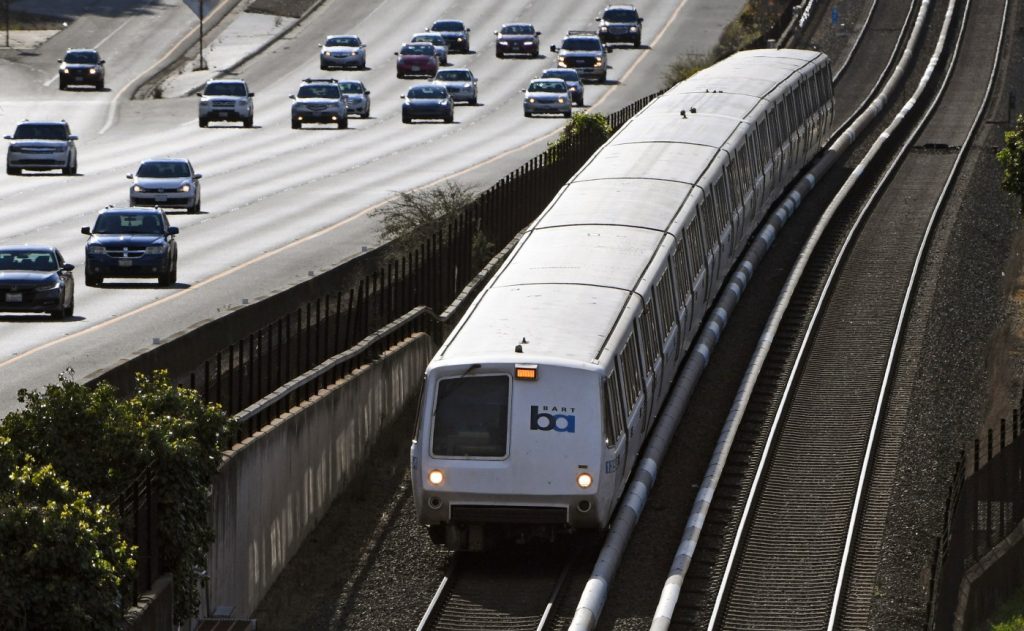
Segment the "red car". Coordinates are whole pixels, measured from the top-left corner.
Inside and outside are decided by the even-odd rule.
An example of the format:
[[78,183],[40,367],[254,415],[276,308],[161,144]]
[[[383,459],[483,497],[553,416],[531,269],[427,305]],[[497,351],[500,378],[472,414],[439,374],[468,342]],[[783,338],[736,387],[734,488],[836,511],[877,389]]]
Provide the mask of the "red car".
[[403,78],[410,76],[422,76],[433,77],[439,66],[439,62],[434,45],[427,42],[404,44],[399,52],[394,53],[399,57],[396,64],[397,78]]

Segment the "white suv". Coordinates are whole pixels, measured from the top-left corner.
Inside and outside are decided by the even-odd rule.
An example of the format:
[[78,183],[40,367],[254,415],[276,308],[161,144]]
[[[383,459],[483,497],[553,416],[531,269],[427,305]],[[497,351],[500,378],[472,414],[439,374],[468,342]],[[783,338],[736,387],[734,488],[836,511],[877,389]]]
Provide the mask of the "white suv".
[[333,79],[305,79],[296,94],[289,97],[294,100],[291,110],[291,128],[300,129],[304,123],[316,123],[336,125],[340,129],[346,129],[348,121],[346,99],[339,86],[337,81]]
[[75,144],[76,136],[71,134],[68,123],[63,121],[23,121],[17,125],[13,135],[5,135],[3,138],[11,141],[8,147],[6,169],[8,175],[20,175],[23,170],[45,170],[60,169],[64,175],[77,175],[77,151]]
[[198,94],[200,98],[198,111],[199,127],[206,127],[210,121],[241,121],[246,128],[253,127],[254,107],[253,99],[254,95],[243,80],[212,80],[207,82],[202,92]]

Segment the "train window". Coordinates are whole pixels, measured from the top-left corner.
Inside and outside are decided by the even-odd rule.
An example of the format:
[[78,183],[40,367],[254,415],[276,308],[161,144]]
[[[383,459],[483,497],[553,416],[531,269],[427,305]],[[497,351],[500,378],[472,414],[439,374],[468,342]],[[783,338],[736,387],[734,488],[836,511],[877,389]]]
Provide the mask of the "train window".
[[708,251],[702,247],[699,223],[695,220],[690,223],[686,230],[686,244],[687,262],[690,267],[692,280],[695,282],[704,265],[704,253]]
[[682,241],[679,241],[674,252],[670,257],[670,262],[677,300],[676,308],[677,312],[685,302],[685,296],[689,293],[692,280],[687,267],[687,258]]
[[442,380],[438,383],[434,414],[432,442],[432,453],[437,456],[495,458],[507,456],[508,415],[510,380],[506,375],[497,375],[451,378]]
[[771,144],[769,138],[767,117],[760,119],[757,128],[761,153],[760,159],[762,168],[771,160],[771,152],[768,150]]
[[609,374],[605,382],[605,398],[607,407],[605,428],[607,444],[614,444],[625,431],[624,410],[619,376],[620,372],[613,369]]
[[622,351],[622,365],[625,400],[624,402],[627,413],[632,410],[634,404],[639,397],[641,391],[642,377],[640,369],[639,359],[637,352],[634,334],[631,332]]
[[676,317],[679,307],[679,303],[674,297],[669,273],[666,271],[658,282],[655,289],[655,295],[657,302],[659,318],[663,324],[662,330],[663,340],[669,337],[677,325]]
[[785,136],[782,129],[781,117],[780,115],[781,103],[771,110],[769,117],[769,125],[775,147],[780,147],[784,144],[783,140]]

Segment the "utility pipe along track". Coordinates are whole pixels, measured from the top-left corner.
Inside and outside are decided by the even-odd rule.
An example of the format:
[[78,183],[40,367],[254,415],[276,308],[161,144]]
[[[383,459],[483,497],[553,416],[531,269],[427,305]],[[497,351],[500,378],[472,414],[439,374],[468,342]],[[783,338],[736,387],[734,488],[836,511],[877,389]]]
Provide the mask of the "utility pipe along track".
[[[949,4],[946,24],[952,25],[947,67],[936,69],[937,56],[927,70],[946,75],[929,107],[905,105],[901,117],[913,111],[918,122],[863,207],[836,212],[857,218],[852,222],[834,221],[824,230],[804,269],[759,374],[722,483],[713,505],[710,536],[702,539],[701,546],[721,547],[718,565],[729,554],[707,628],[810,629],[865,628],[870,615],[871,587],[884,531],[884,514],[902,436],[901,427],[886,422],[887,384],[891,381],[903,326],[931,230],[985,106],[995,74],[977,73],[977,67],[996,68],[1007,6],[1004,0],[974,0]],[[743,488],[752,488],[737,526],[734,505]],[[760,450],[758,434],[767,429],[767,446]]]
[[468,631],[488,629],[514,631],[551,631],[565,627],[566,621],[558,612],[569,585],[585,580],[587,565],[580,560],[590,556],[579,545],[556,548],[539,547],[492,553],[458,553],[451,560],[448,570],[416,631]]

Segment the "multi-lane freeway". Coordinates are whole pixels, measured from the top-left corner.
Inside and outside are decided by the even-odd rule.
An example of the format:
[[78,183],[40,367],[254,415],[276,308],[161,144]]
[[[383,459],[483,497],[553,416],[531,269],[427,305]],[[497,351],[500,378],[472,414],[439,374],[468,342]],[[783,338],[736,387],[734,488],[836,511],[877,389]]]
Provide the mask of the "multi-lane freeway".
[[[202,214],[172,213],[172,224],[180,227],[178,283],[170,288],[115,280],[95,289],[78,282],[75,318],[59,322],[44,316],[0,315],[0,414],[15,407],[17,389],[43,387],[69,366],[83,380],[198,323],[286,287],[378,244],[374,224],[367,211],[396,193],[455,176],[470,185],[486,186],[547,144],[565,122],[560,119],[524,119],[519,89],[555,61],[548,49],[569,29],[592,29],[603,0],[568,3],[432,1],[417,3],[415,11],[395,0],[328,1],[290,32],[236,70],[255,92],[255,128],[233,125],[199,129],[195,97],[132,100],[132,93],[197,26],[196,14],[186,5],[168,0],[133,2],[118,0],[78,19],[33,51],[5,51],[0,60],[0,129],[7,133],[22,119],[67,119],[78,139],[79,175],[62,176],[59,171],[0,177],[0,243],[45,243],[57,246],[82,275],[85,237],[79,232],[105,204],[126,205],[129,185],[124,176],[145,157],[187,157],[204,176]],[[681,54],[707,52],[742,3],[738,0],[645,1],[636,3],[644,19],[644,48],[617,48],[609,57],[611,69],[607,84],[586,86],[587,108],[608,112],[662,87],[665,67]],[[393,53],[406,38],[440,17],[458,17],[472,26],[472,54],[451,56],[450,65],[470,67],[480,81],[480,104],[456,107],[455,124],[401,124],[399,96],[415,81],[396,78]],[[373,95],[373,117],[353,120],[346,131],[326,127],[291,130],[288,99],[303,78],[322,76],[316,52],[325,34],[358,33],[368,45],[368,71],[330,72],[333,77],[351,75],[363,80]],[[106,60],[106,91],[57,90],[56,59],[69,47],[98,48]],[[531,21],[543,32],[540,59],[496,59],[492,31],[508,21]],[[207,14],[217,11],[217,3],[207,2]]]

